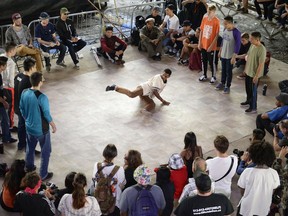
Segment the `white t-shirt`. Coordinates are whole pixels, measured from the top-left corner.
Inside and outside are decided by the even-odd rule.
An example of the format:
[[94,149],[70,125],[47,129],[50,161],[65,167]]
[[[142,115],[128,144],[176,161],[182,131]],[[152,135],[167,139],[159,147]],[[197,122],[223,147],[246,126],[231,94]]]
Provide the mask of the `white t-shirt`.
[[167,24],[167,29],[170,30],[170,29],[177,30],[179,29],[179,20],[178,18],[175,14],[171,17],[167,15],[164,18],[164,22],[168,23]]
[[182,36],[188,36],[196,34],[194,33],[196,32],[192,29],[189,31],[184,32],[184,28],[182,27],[178,29],[177,32],[178,34],[182,34]]
[[98,203],[95,197],[89,196],[86,197],[86,202],[83,208],[79,209],[74,209],[72,205],[73,201],[72,194],[65,194],[61,199],[58,208],[62,215],[69,216],[101,216],[102,214]]
[[143,91],[143,96],[148,96],[152,99],[154,96],[153,91],[156,90],[157,90],[159,94],[161,93],[166,85],[161,77],[161,74],[158,74],[151,78],[146,82],[139,85],[142,87]]
[[221,178],[226,174],[229,169],[231,165],[231,156],[232,158],[233,156],[234,160],[233,166],[229,173],[226,177],[219,181],[215,182],[215,193],[222,193],[228,197],[229,199],[231,194],[231,189],[232,177],[235,175],[238,163],[238,159],[236,156],[232,155],[224,158],[222,157],[214,157],[216,158],[206,160],[207,165],[207,169],[213,181],[215,181]]
[[273,190],[277,188],[280,184],[280,180],[277,171],[271,168],[265,169],[252,167],[254,168],[245,169],[241,175],[238,181],[238,186],[245,189],[244,195],[240,201],[241,205],[240,210],[240,214],[245,216],[260,215],[268,215],[272,199]]
[[[119,170],[116,173],[113,178],[114,181],[117,182],[116,187],[115,193],[113,194],[116,199],[116,206],[119,207],[120,198],[122,193],[122,189],[126,183],[125,175],[123,167],[120,166]],[[115,166],[116,165],[110,165],[112,166],[108,166],[101,170],[105,176],[108,176],[112,171]],[[94,178],[98,170],[97,166],[98,162],[96,162],[94,166],[93,175],[92,173],[92,178]],[[93,182],[92,183],[92,189],[94,185],[94,189],[95,188],[97,184],[96,180],[95,182],[95,186]],[[104,165],[103,163],[102,166]],[[113,180],[112,183],[113,185]]]
[[3,83],[3,87],[10,88],[14,88],[14,84],[15,72],[16,63],[14,62],[12,58],[9,57],[4,54],[1,54],[0,56],[4,56],[8,58],[7,65],[6,69],[3,71],[2,75]]

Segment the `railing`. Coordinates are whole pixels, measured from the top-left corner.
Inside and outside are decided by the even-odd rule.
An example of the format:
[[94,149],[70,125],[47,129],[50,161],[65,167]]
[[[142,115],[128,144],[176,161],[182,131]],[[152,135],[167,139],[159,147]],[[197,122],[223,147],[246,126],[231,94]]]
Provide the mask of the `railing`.
[[[130,36],[131,31],[135,24],[135,17],[139,15],[141,15],[145,17],[149,15],[151,11],[154,6],[159,6],[161,10],[160,14],[164,14],[164,5],[165,1],[155,1],[157,2],[152,2],[134,5],[120,7],[114,8],[109,8],[104,11],[104,13],[105,17],[101,17],[101,23],[100,21],[101,28],[99,29],[103,29],[105,27],[102,25],[108,25],[112,23],[115,26],[127,37]],[[118,30],[114,28],[114,32],[115,34],[119,34],[121,37],[121,34]],[[101,31],[99,37],[101,37],[102,33]]]
[[[67,15],[74,23],[78,36],[82,37],[86,42],[91,43],[95,42],[97,34],[98,35],[99,35],[100,29],[100,20],[98,16],[97,17],[98,12],[95,10],[92,11],[88,11],[71,14]],[[29,23],[28,28],[29,28],[32,35],[33,37],[34,35],[34,30],[36,26],[40,21],[41,20],[34,20]],[[58,18],[59,20],[59,15],[54,17],[50,17],[49,20],[52,24],[56,25]]]
[[[77,30],[77,34],[84,40],[89,43],[95,43],[102,35],[102,30],[105,25],[111,23],[123,32],[127,37],[130,36],[131,31],[134,26],[135,17],[139,15],[143,15],[144,17],[150,14],[153,7],[157,5],[162,9],[162,15],[164,12],[164,5],[165,1],[155,1],[157,2],[152,2],[140,4],[106,9],[104,12],[104,16],[109,19],[103,18],[97,10],[82,12],[71,14],[70,13],[68,17],[73,20],[74,23]],[[5,31],[12,25],[6,25],[0,26],[0,38],[1,42],[0,47],[3,47],[5,42]],[[40,22],[39,18],[38,20],[34,20],[29,23],[28,26],[33,37],[34,37],[34,32],[36,25]],[[60,16],[49,17],[50,22],[55,25],[59,17]],[[121,34],[114,29],[116,34]]]
[[3,47],[5,43],[5,33],[7,29],[12,25],[10,24],[6,24],[8,25],[4,25],[0,26],[0,40],[1,42],[0,47]]

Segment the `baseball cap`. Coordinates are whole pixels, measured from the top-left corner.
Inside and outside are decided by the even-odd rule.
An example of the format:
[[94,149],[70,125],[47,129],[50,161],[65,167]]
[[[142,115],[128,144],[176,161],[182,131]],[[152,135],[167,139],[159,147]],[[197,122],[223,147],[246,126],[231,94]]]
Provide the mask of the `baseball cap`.
[[155,6],[155,8],[154,6],[152,10],[154,10],[158,12],[160,12],[160,7],[159,6]]
[[168,166],[173,169],[178,170],[176,169],[180,169],[184,166],[184,162],[182,158],[178,153],[175,153],[171,155],[168,162]]
[[134,172],[133,176],[136,182],[139,184],[144,186],[150,184],[151,180],[151,177],[152,173],[150,169],[145,165],[141,165],[137,167]]
[[191,22],[189,20],[185,20],[183,23],[183,26],[191,26]]
[[21,15],[18,13],[14,13],[12,16],[12,20],[16,20],[21,18]]
[[207,192],[211,190],[211,181],[210,177],[206,174],[204,173],[200,173],[195,179],[195,181],[197,189],[203,192]]
[[145,20],[145,23],[153,21],[151,22],[155,23],[155,19],[153,18],[149,18]]
[[111,26],[106,26],[105,31],[113,31],[113,27]]
[[44,12],[41,12],[40,16],[38,17],[41,19],[48,19],[50,17],[48,13]]
[[70,13],[66,7],[62,7],[60,10],[60,14],[66,13]]
[[288,105],[288,94],[283,92],[282,92],[277,96],[275,97],[277,101],[278,100],[280,102],[281,102],[286,105]]

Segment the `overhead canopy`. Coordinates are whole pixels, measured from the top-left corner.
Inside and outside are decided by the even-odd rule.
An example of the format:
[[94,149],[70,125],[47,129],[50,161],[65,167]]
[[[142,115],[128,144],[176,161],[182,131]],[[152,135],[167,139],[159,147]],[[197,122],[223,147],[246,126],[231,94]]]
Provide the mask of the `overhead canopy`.
[[14,13],[20,13],[22,17],[23,23],[28,24],[29,22],[38,18],[41,12],[45,11],[51,16],[55,16],[59,15],[60,8],[65,7],[72,13],[91,10],[95,9],[89,4],[88,0],[20,0],[22,1],[16,0],[1,0],[0,3],[1,12],[0,21],[0,25],[3,25],[12,23],[11,16]]

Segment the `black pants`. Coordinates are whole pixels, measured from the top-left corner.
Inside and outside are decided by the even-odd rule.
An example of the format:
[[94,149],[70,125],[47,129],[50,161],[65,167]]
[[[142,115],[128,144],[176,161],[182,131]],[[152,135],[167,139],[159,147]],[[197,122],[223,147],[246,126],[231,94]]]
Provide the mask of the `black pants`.
[[275,128],[275,123],[273,122],[269,119],[263,119],[261,118],[261,114],[259,114],[256,119],[256,128],[259,129],[263,129],[261,130],[265,131],[265,128],[272,136],[274,135],[273,130],[274,126]]
[[[115,60],[113,61],[118,60],[122,60],[123,56],[124,55],[122,54],[118,56],[115,55],[115,52],[108,53],[104,52],[103,55],[103,57],[110,60],[111,59]],[[114,49],[114,51],[118,51],[122,50],[124,54],[125,49],[126,51],[126,46],[122,45],[120,45]]]
[[[43,51],[49,53],[49,52],[51,49],[55,49],[59,50],[60,53],[59,54],[57,61],[57,63],[59,63],[63,62],[65,56],[66,50],[66,45],[65,47],[62,43],[58,46],[51,47],[47,47],[42,45],[40,46]],[[50,62],[50,58],[46,57],[44,57],[46,66],[51,66]]]
[[76,53],[86,46],[86,42],[80,39],[76,42],[71,42],[68,40],[62,40],[62,43],[69,48],[68,49],[68,50],[71,57],[74,63],[75,64],[79,63],[79,62],[76,56]]
[[216,52],[214,51],[208,52],[204,49],[201,49],[202,65],[202,67],[204,75],[205,76],[207,77],[208,61],[211,68],[212,73],[212,77],[215,77],[215,69],[216,67],[215,62]]
[[263,4],[264,14],[264,18],[267,19],[268,17],[268,6],[275,3],[273,2],[275,1],[262,2],[260,3],[256,1],[258,0],[254,0],[254,4],[258,15],[261,16],[262,16],[262,14],[260,4]]

